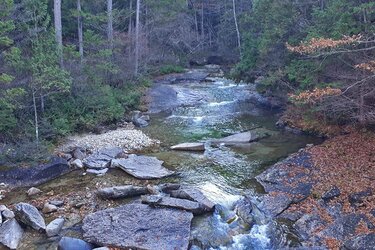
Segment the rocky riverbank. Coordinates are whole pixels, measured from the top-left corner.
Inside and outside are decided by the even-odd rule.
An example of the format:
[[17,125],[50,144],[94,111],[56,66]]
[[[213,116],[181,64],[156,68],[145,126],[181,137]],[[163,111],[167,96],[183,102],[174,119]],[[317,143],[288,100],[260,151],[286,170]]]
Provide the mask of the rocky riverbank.
[[256,178],[263,186],[268,194],[261,198],[257,205],[268,217],[286,219],[293,223],[293,227],[302,241],[303,245],[307,247],[325,247],[331,249],[375,249],[375,174],[374,167],[375,137],[374,133],[368,132],[366,133],[354,133],[333,138],[318,146],[311,146],[303,149],[265,171]]

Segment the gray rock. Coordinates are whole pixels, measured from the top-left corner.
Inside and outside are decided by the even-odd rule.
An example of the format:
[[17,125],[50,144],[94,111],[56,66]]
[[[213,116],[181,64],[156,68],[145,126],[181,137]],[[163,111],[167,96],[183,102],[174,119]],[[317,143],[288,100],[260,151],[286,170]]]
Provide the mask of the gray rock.
[[335,186],[333,187],[328,191],[323,194],[321,198],[325,201],[329,201],[339,196],[341,193],[338,187]]
[[162,197],[155,195],[151,195],[149,196],[142,196],[142,203],[145,203],[151,205],[151,206],[160,207],[175,208],[185,210],[197,215],[205,213],[207,211],[201,204],[197,202],[184,199],[181,199],[169,197]]
[[49,203],[58,207],[60,207],[64,205],[64,201],[62,200],[50,200]]
[[200,190],[193,188],[184,188],[180,189],[169,192],[172,197],[191,200],[197,202],[201,204],[203,208],[207,211],[213,211],[215,204],[208,199]]
[[298,220],[296,222],[293,226],[296,230],[300,237],[304,240],[312,240],[311,237],[316,230],[321,227],[325,226],[325,222],[321,219],[319,215],[315,214],[309,215],[311,214],[305,214]]
[[104,169],[109,167],[110,163],[113,158],[107,155],[96,153],[95,153],[84,159],[83,163],[87,168],[94,169]]
[[92,250],[94,247],[90,244],[80,239],[73,238],[69,237],[62,237],[58,244],[58,250]]
[[83,160],[86,156],[85,154],[81,149],[77,148],[73,151],[73,157],[76,159]]
[[266,195],[262,197],[261,196],[261,201],[258,206],[260,210],[266,214],[268,216],[273,218],[277,216],[283,212],[284,210],[288,208],[293,201],[293,200],[289,195],[280,193],[275,196],[271,195]]
[[189,151],[205,151],[205,147],[204,143],[183,143],[181,144],[175,145],[171,147],[172,150]]
[[32,188],[28,189],[27,194],[29,196],[33,196],[41,193],[43,192],[39,189],[34,187],[30,187]]
[[47,202],[48,203],[45,203],[43,207],[42,212],[46,214],[49,213],[56,212],[58,209],[58,207]]
[[37,186],[41,184],[56,178],[64,174],[71,172],[72,170],[66,160],[61,158],[53,158],[51,163],[45,165],[41,165],[33,167],[23,168],[11,168],[10,170],[0,171],[0,182],[5,182],[11,187],[16,187]]
[[39,231],[41,230],[45,230],[46,227],[44,219],[39,212],[35,207],[29,204],[25,203],[18,203],[15,207],[15,214],[17,219],[21,222]]
[[75,159],[72,163],[71,161],[71,165],[77,168],[83,168],[83,166],[84,166],[82,161],[79,159]]
[[131,197],[148,194],[149,192],[147,187],[140,187],[129,185],[125,186],[119,186],[106,188],[102,188],[98,190],[98,195],[103,198],[107,199],[111,199],[126,198]]
[[269,136],[271,132],[267,131],[263,129],[256,129],[254,130],[241,133],[240,133],[226,137],[219,139],[212,140],[211,142],[213,145],[222,144],[229,146],[240,144],[255,142],[260,140]]
[[15,219],[10,219],[3,223],[0,228],[0,243],[11,249],[17,249],[18,245],[22,238],[24,232],[22,228]]
[[111,250],[107,247],[101,247],[93,249],[94,250]]
[[252,212],[253,211],[253,207],[251,201],[247,198],[241,199],[243,200],[238,201],[235,207],[235,211],[238,216],[245,222],[249,225],[251,226],[254,224],[254,220]]
[[0,212],[1,212],[7,209],[8,208],[4,205],[0,205]]
[[52,237],[58,235],[62,228],[64,224],[65,220],[64,218],[57,218],[48,224],[46,228],[46,233],[48,237]]
[[172,183],[167,183],[159,185],[159,187],[163,192],[170,193],[170,191],[177,190],[182,186],[180,184]]
[[129,158],[125,159],[120,159],[114,160],[113,164],[123,170],[127,173],[137,178],[142,179],[156,179],[166,177],[174,174],[174,172],[167,169],[162,166],[163,162],[154,157],[145,156],[129,155]]
[[90,242],[99,245],[104,245],[121,248],[164,250],[165,249],[188,249],[189,243],[191,221],[193,217],[192,213],[180,210],[160,208],[152,208],[146,205],[140,204],[130,204],[119,207],[100,211],[89,215],[84,219],[83,224],[84,238]]
[[14,218],[15,216],[14,212],[8,209],[6,209],[1,212],[2,216],[6,219],[5,220]]
[[136,127],[144,127],[148,126],[148,122],[143,118],[146,118],[142,116],[141,111],[132,111],[131,114],[131,120]]
[[353,250],[360,250],[364,249],[369,250],[374,250],[375,248],[375,233],[369,233],[371,234],[361,235],[345,242],[344,245],[344,249]]
[[95,174],[99,176],[100,176],[104,175],[108,172],[109,168],[106,168],[98,170],[96,169],[87,169],[86,172],[88,173]]
[[108,148],[104,148],[100,150],[99,150],[98,154],[103,155],[105,155],[113,159],[118,157],[120,155],[124,153],[124,150],[122,148],[118,147],[112,147]]

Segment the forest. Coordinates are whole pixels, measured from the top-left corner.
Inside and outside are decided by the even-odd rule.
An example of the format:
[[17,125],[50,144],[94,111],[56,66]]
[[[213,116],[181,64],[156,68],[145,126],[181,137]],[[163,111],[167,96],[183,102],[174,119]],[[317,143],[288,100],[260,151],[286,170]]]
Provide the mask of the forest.
[[[286,114],[287,120],[315,130],[315,119],[331,124],[359,123],[363,125],[372,125],[374,121],[373,100],[374,60],[374,2],[369,0],[353,1],[348,0],[284,1],[271,0],[255,1],[194,0],[128,1],[67,1],[3,0],[0,7],[1,40],[1,79],[0,140],[5,143],[23,142],[21,144],[48,141],[79,131],[93,130],[98,125],[112,123],[122,118],[124,113],[138,106],[143,90],[151,84],[152,77],[156,75],[177,72],[192,62],[202,61],[209,56],[219,56],[223,64],[230,65],[229,77],[250,82],[257,80],[259,91],[284,103],[291,102],[295,104]],[[289,117],[291,112],[296,117]]]
[[44,249],[77,250],[107,249],[198,250],[338,249],[359,250],[375,250],[375,0],[44,0],[0,0],[0,249]]

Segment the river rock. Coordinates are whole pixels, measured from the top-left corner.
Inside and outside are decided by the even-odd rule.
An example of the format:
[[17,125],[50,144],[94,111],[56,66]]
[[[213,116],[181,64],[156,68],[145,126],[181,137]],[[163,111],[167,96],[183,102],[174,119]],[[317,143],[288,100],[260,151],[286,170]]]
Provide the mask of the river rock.
[[186,199],[194,201],[200,203],[204,209],[208,212],[209,211],[213,211],[215,204],[208,199],[207,198],[200,190],[193,188],[189,188],[185,187],[187,188],[183,188],[176,190],[170,191],[169,194],[173,197],[182,199]]
[[106,168],[98,170],[96,169],[87,169],[86,171],[87,173],[96,174],[97,176],[101,176],[106,174],[108,172],[109,168]]
[[148,194],[149,192],[147,187],[141,187],[129,185],[125,186],[119,186],[106,188],[102,188],[98,190],[98,195],[103,198],[108,199],[112,199],[125,198],[143,195]]
[[152,208],[149,206],[141,204],[127,204],[127,205],[96,212],[85,217],[83,224],[84,238],[90,242],[99,245],[103,245],[121,248],[164,250],[165,249],[188,249],[189,243],[191,221],[193,217],[192,213],[180,210],[161,208]]
[[37,186],[41,184],[56,178],[62,175],[72,171],[68,163],[65,159],[61,158],[54,158],[51,163],[34,167],[22,168],[13,168],[10,170],[0,171],[0,183],[3,182],[13,187],[33,186]]
[[369,234],[361,235],[345,242],[344,247],[344,249],[353,250],[359,250],[363,249],[370,250],[374,250],[375,248],[375,233],[371,233]]
[[64,224],[65,220],[64,218],[57,218],[48,224],[46,228],[46,233],[48,237],[52,237],[58,235],[62,228]]
[[223,144],[229,146],[240,144],[255,142],[259,140],[267,137],[270,135],[267,131],[259,130],[251,130],[253,131],[249,131],[241,133],[236,134],[219,139],[212,140],[211,143],[215,145],[219,144]]
[[64,205],[64,201],[62,200],[50,200],[49,203],[58,207],[60,207]]
[[33,196],[41,193],[43,192],[39,189],[34,187],[30,187],[32,188],[28,189],[27,194],[29,196]]
[[41,230],[45,230],[46,227],[44,219],[39,212],[35,207],[29,204],[20,202],[22,203],[18,203],[15,207],[15,214],[17,219],[23,223],[39,231]]
[[73,238],[69,237],[62,237],[58,244],[58,250],[92,250],[94,247],[90,244],[80,239]]
[[201,204],[197,202],[184,199],[181,199],[169,197],[163,197],[155,195],[151,195],[149,196],[142,196],[142,203],[145,203],[151,205],[151,206],[160,207],[175,208],[185,210],[197,215],[205,213],[207,211]]
[[254,219],[252,211],[253,211],[253,206],[249,198],[244,198],[242,199],[236,203],[235,207],[235,211],[238,216],[246,223],[251,226],[254,224]]
[[174,174],[174,172],[167,169],[162,166],[163,162],[154,157],[145,156],[129,155],[128,159],[117,159],[112,162],[112,165],[118,167],[123,170],[127,173],[137,178],[142,179],[156,179],[166,177]]
[[86,157],[85,153],[83,152],[84,151],[78,148],[76,148],[75,150],[74,148],[73,155],[73,156],[75,159],[82,160]]
[[181,144],[175,145],[171,147],[172,150],[189,151],[205,151],[205,147],[204,143],[183,143]]
[[47,202],[47,203],[44,204],[42,212],[46,214],[49,213],[56,212],[58,209],[58,207],[54,205]]
[[161,190],[166,193],[169,193],[170,191],[177,190],[181,187],[181,185],[176,183],[165,183],[160,185],[159,186],[160,190]]
[[15,219],[11,219],[6,221],[1,225],[0,230],[0,243],[11,249],[17,249],[19,243],[22,238],[24,232],[22,228]]
[[71,161],[71,165],[77,168],[81,168],[80,169],[84,167],[82,160],[78,159],[75,159],[72,163]]
[[0,205],[0,212],[1,212],[7,209],[8,208],[4,205]]
[[83,162],[84,166],[85,166],[90,169],[103,169],[108,168],[112,159],[110,156],[98,153],[95,153],[86,158]]
[[6,208],[6,209],[1,212],[2,215],[5,219],[6,220],[14,218],[15,216],[14,212],[9,209]]

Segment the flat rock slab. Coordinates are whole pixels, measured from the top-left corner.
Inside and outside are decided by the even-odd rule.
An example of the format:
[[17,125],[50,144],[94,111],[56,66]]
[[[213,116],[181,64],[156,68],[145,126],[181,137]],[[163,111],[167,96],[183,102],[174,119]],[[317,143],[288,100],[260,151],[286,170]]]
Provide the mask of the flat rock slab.
[[201,204],[197,202],[184,199],[180,199],[171,197],[162,197],[155,195],[152,195],[148,196],[143,196],[142,199],[142,203],[145,203],[151,205],[151,206],[160,207],[175,208],[188,211],[193,213],[197,215],[205,213],[206,211],[201,205]]
[[72,171],[72,168],[69,167],[68,163],[65,159],[61,158],[57,158],[52,160],[49,164],[37,166],[26,168],[13,168],[10,170],[4,171],[0,171],[0,183],[4,183],[12,187],[22,187],[37,186],[46,182],[47,182]]
[[205,147],[204,143],[183,143],[181,144],[175,145],[171,147],[172,150],[187,151],[205,151]]
[[83,221],[84,239],[94,244],[129,249],[150,249],[154,250],[183,249],[188,249],[190,233],[191,221],[193,217],[192,213],[180,210],[161,208],[151,208],[150,206],[141,204],[130,204],[97,212],[87,216]]
[[155,157],[143,156],[131,155],[126,159],[118,159],[113,161],[111,165],[118,167],[123,170],[127,173],[139,179],[157,179],[169,176],[174,174],[174,172],[167,169],[162,166],[163,162],[159,160]]
[[108,199],[115,199],[132,197],[142,195],[148,194],[149,192],[148,188],[146,187],[141,187],[129,185],[125,185],[127,186],[119,186],[104,188],[99,189],[98,191],[98,195],[103,198]]

